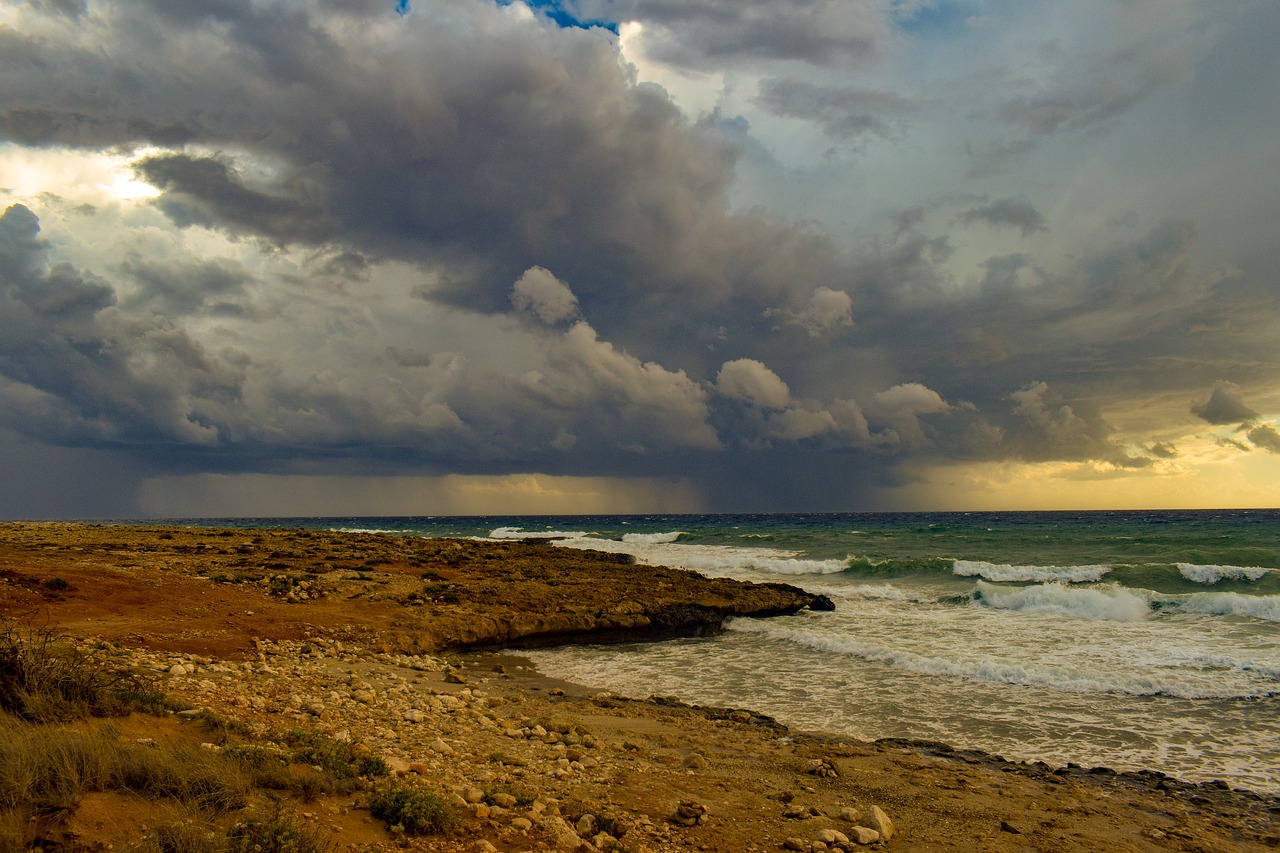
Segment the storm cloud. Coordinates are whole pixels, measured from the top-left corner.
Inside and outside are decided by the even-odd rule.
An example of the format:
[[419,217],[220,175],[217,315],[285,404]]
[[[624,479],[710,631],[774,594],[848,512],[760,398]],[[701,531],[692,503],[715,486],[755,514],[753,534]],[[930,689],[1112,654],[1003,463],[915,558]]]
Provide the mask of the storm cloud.
[[[982,38],[987,26],[1035,29],[1038,11],[1002,22],[943,12],[945,4],[581,0],[565,27],[519,3],[51,1],[5,11],[0,28],[0,427],[25,447],[103,455],[138,481],[163,477],[547,476],[678,482],[705,509],[873,509],[880,494],[959,465],[1086,465],[1107,475],[1176,470],[1189,440],[1211,443],[1216,453],[1252,449],[1204,426],[1240,425],[1253,447],[1274,451],[1278,417],[1275,291],[1268,276],[1275,245],[1253,232],[1172,203],[1112,189],[1105,157],[1064,156],[1062,165],[1035,159],[1071,134],[1106,134],[1119,121],[1155,140],[1161,117],[1143,118],[1155,91],[1178,92],[1202,76],[1247,22],[1226,23],[1219,44],[1183,3],[1158,14],[1157,32],[1176,35],[1167,45],[1131,30],[1078,47],[1066,35],[1033,53],[1045,74],[1016,75],[1018,56],[964,67],[991,84],[961,97],[947,80],[893,76],[916,53]],[[645,70],[722,88],[711,111],[692,110]],[[1031,171],[1007,179],[972,162],[1013,142]],[[1102,65],[1070,74],[1070,58],[1093,55]],[[1097,23],[1081,17],[1073,38],[1089,41]]]

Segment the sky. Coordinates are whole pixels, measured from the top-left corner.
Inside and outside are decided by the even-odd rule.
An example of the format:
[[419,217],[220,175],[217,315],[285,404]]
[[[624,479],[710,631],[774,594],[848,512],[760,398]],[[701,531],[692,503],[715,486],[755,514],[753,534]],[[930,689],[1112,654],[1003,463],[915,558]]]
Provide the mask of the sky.
[[0,0],[0,518],[26,518],[1280,507],[1280,50],[1280,3],[1260,0],[565,0]]

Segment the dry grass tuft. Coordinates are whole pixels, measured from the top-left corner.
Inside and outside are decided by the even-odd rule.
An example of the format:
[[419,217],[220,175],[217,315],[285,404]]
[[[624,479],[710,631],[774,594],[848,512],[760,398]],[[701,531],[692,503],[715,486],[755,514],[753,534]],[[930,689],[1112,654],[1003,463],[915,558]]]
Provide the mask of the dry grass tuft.
[[90,716],[109,716],[126,714],[134,710],[161,710],[164,704],[163,696],[149,680],[133,672],[111,666],[97,650],[81,648],[71,641],[45,628],[20,625],[12,620],[0,620],[0,709],[27,721],[40,722],[62,721]]

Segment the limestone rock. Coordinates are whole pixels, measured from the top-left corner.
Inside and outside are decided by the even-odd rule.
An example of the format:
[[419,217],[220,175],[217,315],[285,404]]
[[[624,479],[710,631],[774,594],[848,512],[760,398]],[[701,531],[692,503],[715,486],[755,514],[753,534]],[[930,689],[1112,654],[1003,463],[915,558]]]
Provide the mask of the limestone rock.
[[860,821],[860,825],[877,831],[880,835],[882,840],[886,842],[891,839],[895,831],[894,825],[888,815],[878,806],[872,805]]
[[557,848],[561,850],[572,851],[576,850],[583,842],[570,824],[559,816],[549,816],[539,821],[539,827],[547,833],[552,839]]
[[859,845],[869,845],[878,842],[881,838],[880,833],[876,830],[861,826],[855,826],[850,831],[850,840]]
[[819,831],[815,836],[815,840],[820,841],[830,846],[841,843],[848,843],[849,839],[845,834],[833,829],[827,828]]

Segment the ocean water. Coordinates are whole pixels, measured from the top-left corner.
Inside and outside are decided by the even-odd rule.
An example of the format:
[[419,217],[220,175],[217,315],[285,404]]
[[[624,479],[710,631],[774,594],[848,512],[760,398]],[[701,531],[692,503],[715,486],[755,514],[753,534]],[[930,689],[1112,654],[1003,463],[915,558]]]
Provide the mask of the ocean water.
[[665,695],[693,703],[749,708],[799,728],[864,738],[900,737],[935,740],[1021,760],[1123,769],[1156,769],[1189,781],[1218,779],[1256,791],[1280,792],[1280,511],[868,514],[342,519],[203,521],[258,526],[282,525],[500,539],[544,536],[564,546],[630,553],[643,561],[754,581],[783,581],[832,597],[836,612],[731,621],[723,635],[646,644],[570,647],[525,652],[547,674],[629,696]]

